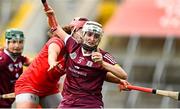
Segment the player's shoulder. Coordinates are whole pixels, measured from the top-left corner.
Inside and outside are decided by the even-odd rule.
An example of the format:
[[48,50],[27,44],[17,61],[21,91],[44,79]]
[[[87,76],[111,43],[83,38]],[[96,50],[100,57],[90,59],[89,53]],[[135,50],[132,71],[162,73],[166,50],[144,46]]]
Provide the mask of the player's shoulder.
[[6,55],[5,54],[3,50],[0,50],[0,62],[4,61]]
[[110,53],[100,48],[97,48],[97,51],[101,53],[102,55],[109,54],[110,56]]
[[74,43],[78,44],[79,43],[77,39],[72,36],[68,36],[66,40],[67,40],[67,43],[71,43],[69,44]]
[[50,38],[46,44],[48,45],[52,43],[55,43],[59,45],[59,44],[64,45],[64,41],[60,38],[56,37],[52,37],[51,40]]

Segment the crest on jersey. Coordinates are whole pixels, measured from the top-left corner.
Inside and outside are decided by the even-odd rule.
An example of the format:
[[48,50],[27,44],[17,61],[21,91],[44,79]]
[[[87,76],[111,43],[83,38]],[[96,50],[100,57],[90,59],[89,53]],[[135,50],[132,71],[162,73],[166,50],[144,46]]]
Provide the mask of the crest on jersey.
[[75,59],[77,56],[78,55],[74,52],[72,53],[70,53],[70,57],[71,59]]
[[92,61],[87,61],[86,65],[89,67],[92,67],[93,63]]
[[14,71],[14,69],[13,64],[9,64],[8,68],[10,72],[11,70],[11,72]]

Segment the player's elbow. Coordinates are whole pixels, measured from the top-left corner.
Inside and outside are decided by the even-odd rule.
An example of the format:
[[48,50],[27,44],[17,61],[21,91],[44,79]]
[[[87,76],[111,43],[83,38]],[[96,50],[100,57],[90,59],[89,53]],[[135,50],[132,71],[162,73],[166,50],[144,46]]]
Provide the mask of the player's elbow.
[[121,74],[120,79],[126,80],[128,77],[127,73],[123,70],[122,70],[119,72],[120,76]]
[[128,77],[129,76],[125,73],[124,75],[123,73],[122,79],[126,80]]

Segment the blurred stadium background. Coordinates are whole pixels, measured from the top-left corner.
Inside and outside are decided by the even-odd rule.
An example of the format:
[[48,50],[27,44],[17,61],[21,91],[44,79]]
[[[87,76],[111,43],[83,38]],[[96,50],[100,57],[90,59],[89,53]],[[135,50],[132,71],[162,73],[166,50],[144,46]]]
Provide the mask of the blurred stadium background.
[[[75,16],[84,16],[89,18],[89,19],[97,21],[103,24],[105,32],[103,39],[100,46],[114,55],[118,62],[125,70],[129,76],[128,80],[131,84],[142,86],[168,90],[180,91],[180,9],[180,0],[49,0],[49,2],[55,11],[59,20],[62,25],[68,24]],[[24,54],[32,56],[32,57],[36,55],[48,38],[47,33],[48,28],[45,15],[40,0],[0,0],[0,45],[4,47],[4,31],[8,28],[19,28],[23,30],[26,36],[25,43]],[[117,85],[105,82],[103,89],[105,108],[180,108],[180,103],[167,97],[163,97],[136,91],[126,92],[119,92]]]

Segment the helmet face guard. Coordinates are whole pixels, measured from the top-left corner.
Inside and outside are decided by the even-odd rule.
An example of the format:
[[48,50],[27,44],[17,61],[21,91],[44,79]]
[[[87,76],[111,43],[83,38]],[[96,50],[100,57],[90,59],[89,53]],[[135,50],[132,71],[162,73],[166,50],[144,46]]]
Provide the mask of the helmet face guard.
[[[12,56],[17,56],[21,54],[23,49],[24,43],[23,44],[24,40],[24,35],[22,31],[18,29],[10,29],[6,30],[5,36],[6,42],[6,49],[10,52]],[[11,45],[9,45],[12,41],[12,44],[14,40],[15,41],[17,42],[18,40],[18,43],[21,43],[20,48],[19,47],[17,48],[16,46],[16,48]]]
[[92,32],[96,34],[98,34],[102,36],[103,30],[102,29],[102,25],[96,22],[92,21],[87,21],[84,25],[82,29],[83,33],[84,36],[86,32]]
[[[94,34],[94,37],[98,38],[100,42],[103,31],[102,28],[102,25],[96,22],[92,21],[88,21],[83,25],[82,32],[83,32],[83,36],[85,36],[85,34]],[[82,45],[85,50],[91,51],[96,50],[99,43],[98,41],[98,44],[93,46],[93,47],[90,46],[85,43],[82,44],[84,45]]]

